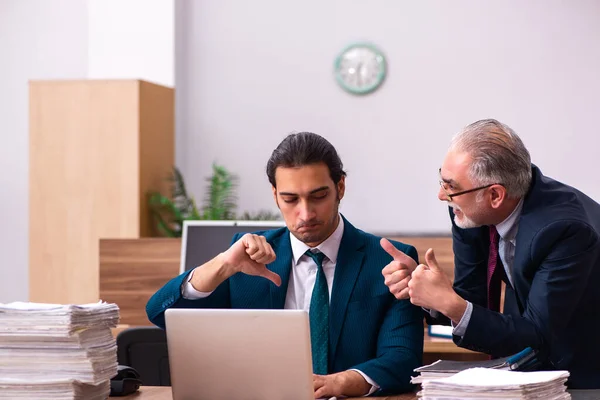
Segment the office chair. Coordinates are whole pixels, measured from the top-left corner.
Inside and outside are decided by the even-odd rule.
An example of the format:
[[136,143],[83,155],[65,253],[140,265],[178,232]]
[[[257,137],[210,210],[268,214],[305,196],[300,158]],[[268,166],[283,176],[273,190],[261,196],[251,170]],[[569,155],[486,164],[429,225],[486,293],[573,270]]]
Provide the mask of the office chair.
[[119,333],[116,339],[117,345],[117,360],[119,365],[125,365],[134,368],[139,374],[143,385],[148,386],[170,386],[171,384],[166,335],[165,331],[157,327],[149,327],[136,327],[127,329]]

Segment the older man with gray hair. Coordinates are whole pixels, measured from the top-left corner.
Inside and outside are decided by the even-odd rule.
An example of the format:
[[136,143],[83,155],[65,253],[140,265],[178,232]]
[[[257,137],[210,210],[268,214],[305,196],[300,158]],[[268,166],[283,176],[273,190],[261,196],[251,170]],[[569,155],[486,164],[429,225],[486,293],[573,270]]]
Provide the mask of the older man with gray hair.
[[[525,369],[562,370],[570,371],[569,388],[600,388],[600,268],[600,205],[578,190],[543,175],[539,168],[531,163],[529,153],[520,138],[511,128],[493,119],[486,119],[469,125],[453,139],[439,172],[440,182],[439,199],[448,203],[452,222],[453,248],[455,255],[455,279],[453,285],[439,268],[432,248],[426,252],[426,264],[417,265],[382,239],[382,245],[395,259],[383,269],[386,284],[397,299],[410,298],[411,302],[430,311],[431,315],[452,323],[454,341],[459,346],[497,356],[506,356],[530,347],[537,353]],[[502,312],[500,303],[502,281],[506,287]]]

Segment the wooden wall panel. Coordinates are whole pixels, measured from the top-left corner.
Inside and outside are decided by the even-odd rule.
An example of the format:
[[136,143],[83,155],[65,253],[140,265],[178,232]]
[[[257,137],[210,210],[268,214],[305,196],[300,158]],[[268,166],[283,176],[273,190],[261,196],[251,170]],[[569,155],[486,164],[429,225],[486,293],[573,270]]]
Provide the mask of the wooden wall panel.
[[[136,198],[138,161],[137,152],[137,91],[135,82],[124,82],[117,85],[97,85],[82,81],[64,82],[31,82],[30,90],[30,301],[65,303],[98,301],[98,238],[107,234],[116,237],[138,237],[139,228],[137,205],[131,200]],[[121,171],[136,171],[131,173]]]
[[142,217],[140,221],[140,237],[157,236],[158,232],[154,228],[147,203],[148,191],[157,190],[166,195],[170,195],[170,184],[167,179],[170,174],[175,163],[175,140],[173,132],[174,126],[174,90],[169,88],[141,81],[139,90],[140,102],[139,121],[142,134],[140,138],[140,170],[138,198],[140,214]]
[[[103,237],[120,238],[136,238],[140,236],[142,226],[147,226],[148,211],[140,208],[141,186],[146,190],[152,184],[160,162],[170,163],[165,170],[172,165],[173,154],[169,157],[164,154],[173,151],[173,90],[168,88],[140,95],[140,80],[80,80],[76,81],[38,81],[30,83],[29,250],[29,266],[30,302],[77,303],[96,302],[99,297],[98,240]],[[147,148],[160,148],[159,140],[167,141],[159,158],[148,162],[141,162],[146,156],[155,157],[156,151],[141,152],[141,140],[149,136]],[[141,108],[146,114],[155,109],[156,115],[152,118],[145,116],[142,128]],[[157,138],[150,123],[160,127],[163,135]],[[142,165],[151,164],[144,172],[144,183],[141,185]],[[170,109],[171,117],[168,111],[158,112],[159,108]],[[151,105],[145,108],[140,102],[147,102]],[[162,124],[156,122],[161,118],[167,119]],[[164,99],[151,99],[163,95]]]
[[144,238],[140,239],[100,239],[100,298],[105,301],[115,303],[120,306],[121,314],[120,323],[134,326],[143,325],[150,325],[145,312],[145,307],[148,300],[154,293],[168,281],[179,274],[179,267],[181,240],[169,238]]

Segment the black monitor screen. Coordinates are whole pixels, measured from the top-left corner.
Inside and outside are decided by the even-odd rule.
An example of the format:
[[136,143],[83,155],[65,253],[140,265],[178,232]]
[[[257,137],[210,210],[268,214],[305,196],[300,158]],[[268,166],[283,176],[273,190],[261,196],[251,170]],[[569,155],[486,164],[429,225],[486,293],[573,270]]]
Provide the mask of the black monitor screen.
[[185,221],[182,240],[182,247],[180,272],[188,271],[210,260],[222,252],[228,249],[235,233],[246,233],[280,228],[285,226],[284,221]]

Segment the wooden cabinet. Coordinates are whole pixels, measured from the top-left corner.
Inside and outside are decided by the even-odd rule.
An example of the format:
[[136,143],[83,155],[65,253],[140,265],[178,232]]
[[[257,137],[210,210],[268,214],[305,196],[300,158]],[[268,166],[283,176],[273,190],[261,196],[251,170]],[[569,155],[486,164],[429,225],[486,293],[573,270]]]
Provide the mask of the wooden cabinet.
[[99,238],[134,238],[152,236],[152,226],[145,196],[149,190],[168,191],[167,175],[174,164],[174,89],[138,80],[82,80],[78,81],[35,81],[30,83],[29,194],[29,268],[30,302],[81,303],[99,301]]

